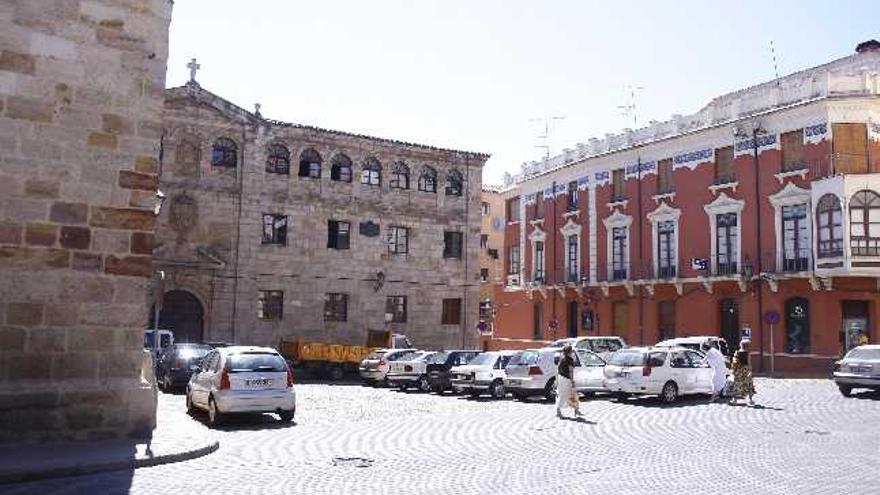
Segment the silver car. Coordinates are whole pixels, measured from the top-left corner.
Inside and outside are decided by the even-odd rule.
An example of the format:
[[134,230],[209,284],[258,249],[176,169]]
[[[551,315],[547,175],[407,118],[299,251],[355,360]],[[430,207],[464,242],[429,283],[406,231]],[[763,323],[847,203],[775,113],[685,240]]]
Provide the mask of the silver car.
[[880,345],[862,345],[849,351],[844,358],[836,363],[833,377],[842,395],[849,397],[853,389],[861,388],[880,391]]
[[207,411],[210,425],[215,426],[221,423],[224,415],[231,413],[277,413],[282,421],[292,421],[296,407],[296,395],[293,386],[293,375],[287,363],[277,351],[267,347],[232,346],[214,349],[206,355],[198,369],[191,377],[186,389],[186,405],[189,413],[198,408]]

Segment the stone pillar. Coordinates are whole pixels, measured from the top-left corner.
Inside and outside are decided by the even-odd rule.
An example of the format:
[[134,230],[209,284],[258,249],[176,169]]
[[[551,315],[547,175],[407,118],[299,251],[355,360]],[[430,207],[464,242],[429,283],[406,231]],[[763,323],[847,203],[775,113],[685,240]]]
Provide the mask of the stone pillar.
[[9,0],[0,4],[0,144],[0,442],[120,437],[148,434],[155,421],[155,404],[150,386],[141,378],[142,332],[147,323],[151,282],[155,193],[158,175],[163,97],[171,0]]

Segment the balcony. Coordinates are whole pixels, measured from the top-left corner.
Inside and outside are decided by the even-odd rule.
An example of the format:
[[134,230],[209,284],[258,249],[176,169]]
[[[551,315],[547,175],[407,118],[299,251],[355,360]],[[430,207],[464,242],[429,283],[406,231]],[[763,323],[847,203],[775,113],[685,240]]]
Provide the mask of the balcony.
[[761,271],[765,273],[783,274],[788,273],[795,273],[812,271],[813,268],[812,263],[813,255],[811,247],[787,248],[783,247],[782,251],[770,251],[762,253],[761,264]]

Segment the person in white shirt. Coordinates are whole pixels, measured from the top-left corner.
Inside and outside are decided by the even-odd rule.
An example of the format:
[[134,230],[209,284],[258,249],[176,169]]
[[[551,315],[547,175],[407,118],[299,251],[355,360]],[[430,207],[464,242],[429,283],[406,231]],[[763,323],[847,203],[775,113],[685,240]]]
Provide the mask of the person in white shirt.
[[706,360],[709,366],[713,369],[712,388],[712,394],[711,401],[715,402],[718,398],[726,383],[727,379],[728,370],[726,366],[723,354],[711,343],[707,341],[703,344],[702,348],[706,354]]

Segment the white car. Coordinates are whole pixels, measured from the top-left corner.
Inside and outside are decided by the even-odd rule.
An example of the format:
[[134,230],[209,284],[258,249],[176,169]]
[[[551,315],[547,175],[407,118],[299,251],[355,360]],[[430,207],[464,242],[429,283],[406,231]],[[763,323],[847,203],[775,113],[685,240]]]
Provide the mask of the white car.
[[[506,389],[519,401],[531,396],[542,395],[549,400],[554,400],[556,395],[556,380],[558,361],[562,354],[562,348],[549,348],[531,349],[519,352],[510,361],[506,369],[507,377],[504,382]],[[603,391],[603,369],[605,365],[604,360],[595,353],[585,350],[579,350],[574,354],[575,366],[573,373],[573,379],[575,388],[578,392],[587,393]]]
[[367,356],[361,363],[359,367],[359,374],[366,384],[373,385],[386,382],[386,377],[389,370],[389,363],[397,360],[417,350],[415,349],[378,349]]
[[598,354],[603,360],[607,360],[616,351],[629,346],[623,338],[615,336],[584,336],[580,337],[560,339],[552,343],[547,347],[562,348],[566,345],[571,345],[573,348],[586,350]]
[[709,343],[718,349],[723,355],[725,359],[725,364],[729,367],[731,363],[730,356],[729,346],[724,338],[716,336],[692,336],[690,337],[681,337],[665,340],[657,343],[653,347],[663,347],[667,348],[678,347],[682,347],[704,353],[703,349],[704,343]]
[[293,374],[283,357],[274,349],[266,347],[231,346],[213,349],[203,358],[198,370],[193,373],[186,387],[186,410],[202,409],[207,411],[210,425],[215,426],[221,423],[223,416],[228,413],[277,413],[282,421],[292,421],[296,407],[296,396],[293,384]]
[[475,397],[487,392],[494,398],[499,399],[504,397],[506,393],[504,383],[506,376],[505,369],[511,357],[515,355],[518,351],[492,351],[479,354],[465,365],[453,367],[450,371],[453,389],[457,392],[466,392]]
[[406,390],[410,387],[415,387],[422,392],[426,392],[430,391],[430,382],[426,373],[427,362],[431,357],[437,354],[435,351],[416,351],[407,356],[402,356],[399,360],[391,362],[386,378],[390,386],[397,387],[402,390]]
[[657,348],[634,347],[621,350],[613,354],[604,370],[605,377],[604,386],[608,391],[616,394],[622,401],[631,395],[658,395],[665,404],[675,402],[680,395],[695,394],[711,394],[713,373],[701,352],[682,347],[666,348]]

